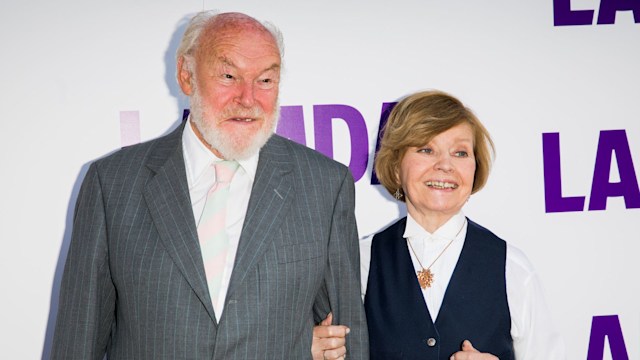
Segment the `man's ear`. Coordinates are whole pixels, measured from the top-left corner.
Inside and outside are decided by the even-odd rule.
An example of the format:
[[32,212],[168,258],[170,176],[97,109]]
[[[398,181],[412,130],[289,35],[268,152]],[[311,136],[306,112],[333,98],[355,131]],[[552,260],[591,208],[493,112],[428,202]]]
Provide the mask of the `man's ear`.
[[185,95],[192,96],[194,87],[192,82],[194,81],[192,73],[192,66],[188,65],[189,60],[184,57],[186,56],[181,56],[177,62],[177,67],[176,71],[177,75],[177,80],[180,87]]

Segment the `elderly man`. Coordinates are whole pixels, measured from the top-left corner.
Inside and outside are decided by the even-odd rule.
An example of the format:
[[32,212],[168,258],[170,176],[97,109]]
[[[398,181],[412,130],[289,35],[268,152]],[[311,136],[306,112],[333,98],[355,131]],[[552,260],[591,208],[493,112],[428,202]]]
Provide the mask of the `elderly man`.
[[312,327],[331,312],[335,322],[347,325],[351,330],[346,342],[350,358],[368,358],[367,328],[360,296],[358,241],[354,215],[354,182],[347,168],[305,147],[273,134],[277,119],[282,47],[279,31],[241,13],[215,14],[206,12],[196,15],[188,25],[177,53],[177,78],[182,91],[190,97],[191,115],[185,123],[167,136],[124,149],[91,165],[78,198],[73,233],[62,284],[52,358],[56,359],[122,359],[311,359]]

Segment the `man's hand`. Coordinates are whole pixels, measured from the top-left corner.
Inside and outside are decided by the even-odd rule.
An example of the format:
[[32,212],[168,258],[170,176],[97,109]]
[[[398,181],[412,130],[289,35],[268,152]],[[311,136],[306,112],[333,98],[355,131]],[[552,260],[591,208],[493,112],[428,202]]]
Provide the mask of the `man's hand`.
[[457,352],[450,357],[450,360],[500,360],[495,356],[488,353],[481,353],[473,347],[469,340],[465,340],[462,345],[461,351]]
[[318,325],[314,327],[311,352],[312,352],[313,360],[323,360],[346,359],[346,335],[349,333],[350,329],[343,325],[331,325],[332,321],[332,313],[329,313],[325,319]]

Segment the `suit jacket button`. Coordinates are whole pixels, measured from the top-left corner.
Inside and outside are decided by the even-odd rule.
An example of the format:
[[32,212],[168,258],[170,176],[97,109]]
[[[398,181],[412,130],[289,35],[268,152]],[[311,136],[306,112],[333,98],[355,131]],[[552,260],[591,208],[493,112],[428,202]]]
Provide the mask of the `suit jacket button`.
[[429,347],[434,347],[436,344],[436,339],[432,338],[430,338],[426,340],[426,342]]

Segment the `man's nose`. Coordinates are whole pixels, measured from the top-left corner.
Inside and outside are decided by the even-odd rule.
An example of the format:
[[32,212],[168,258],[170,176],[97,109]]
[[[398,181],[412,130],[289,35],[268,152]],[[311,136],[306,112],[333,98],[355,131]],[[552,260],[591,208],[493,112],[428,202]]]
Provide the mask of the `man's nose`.
[[245,107],[250,107],[254,106],[255,102],[254,91],[254,84],[246,82],[242,82],[239,86],[238,93],[236,101]]

